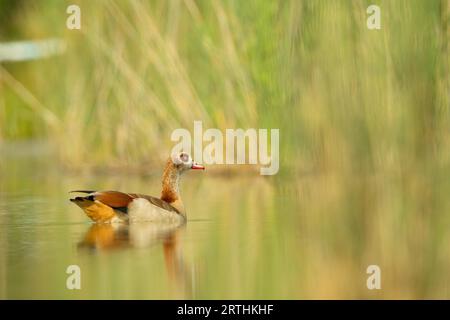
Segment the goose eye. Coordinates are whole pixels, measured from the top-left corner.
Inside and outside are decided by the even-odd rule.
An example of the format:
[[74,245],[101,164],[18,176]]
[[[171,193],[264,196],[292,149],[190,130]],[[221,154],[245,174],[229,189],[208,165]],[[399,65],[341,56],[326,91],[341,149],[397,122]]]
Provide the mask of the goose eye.
[[189,160],[189,156],[187,154],[183,153],[181,155],[180,153],[180,158],[183,162],[187,162]]

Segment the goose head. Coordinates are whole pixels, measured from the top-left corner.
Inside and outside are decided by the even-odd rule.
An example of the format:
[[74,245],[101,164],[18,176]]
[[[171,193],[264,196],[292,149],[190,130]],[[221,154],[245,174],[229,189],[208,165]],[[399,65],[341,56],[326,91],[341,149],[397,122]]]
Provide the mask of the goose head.
[[179,152],[181,153],[176,153],[172,154],[171,159],[170,159],[178,173],[182,173],[189,170],[203,170],[206,168],[205,167],[193,161],[192,157],[187,153],[185,152]]

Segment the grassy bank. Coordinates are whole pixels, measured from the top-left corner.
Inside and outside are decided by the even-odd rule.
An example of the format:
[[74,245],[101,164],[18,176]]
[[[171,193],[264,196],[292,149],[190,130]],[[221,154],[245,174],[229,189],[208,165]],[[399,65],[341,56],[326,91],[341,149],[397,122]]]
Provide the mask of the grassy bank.
[[16,36],[28,39],[62,37],[68,45],[66,54],[57,58],[17,64],[2,64],[1,75],[0,140],[47,137],[57,148],[62,161],[72,167],[105,165],[125,167],[139,166],[166,156],[171,147],[170,133],[181,126],[192,130],[193,120],[203,120],[204,127],[231,128],[280,128],[281,168],[295,168],[301,172],[313,169],[328,170],[399,170],[405,167],[446,166],[450,148],[448,124],[449,90],[448,69],[449,1],[377,1],[381,8],[382,28],[378,32],[366,29],[366,11],[369,1],[186,1],[154,1],[78,1],[82,10],[82,31],[69,31],[65,27],[67,1],[24,2],[12,12]]

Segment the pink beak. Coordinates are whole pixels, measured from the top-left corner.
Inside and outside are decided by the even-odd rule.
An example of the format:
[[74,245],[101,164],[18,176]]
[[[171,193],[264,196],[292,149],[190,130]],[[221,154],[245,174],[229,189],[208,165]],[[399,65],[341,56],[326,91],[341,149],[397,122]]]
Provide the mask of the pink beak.
[[205,167],[196,163],[193,163],[191,167],[191,169],[196,170],[205,170]]

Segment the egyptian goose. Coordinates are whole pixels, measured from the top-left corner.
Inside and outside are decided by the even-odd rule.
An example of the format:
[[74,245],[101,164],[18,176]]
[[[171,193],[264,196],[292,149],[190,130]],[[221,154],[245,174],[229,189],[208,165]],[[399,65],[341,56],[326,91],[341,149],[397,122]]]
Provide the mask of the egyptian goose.
[[162,182],[162,192],[160,198],[146,195],[131,193],[126,193],[115,191],[96,191],[78,190],[70,192],[88,193],[86,196],[76,197],[70,200],[79,206],[86,214],[90,218],[95,222],[104,223],[134,221],[151,221],[184,222],[186,218],[185,210],[179,194],[179,179],[181,174],[186,171],[192,169],[196,170],[200,169],[204,171],[204,167],[194,162],[189,154],[183,152],[173,155],[168,159],[163,173]]

